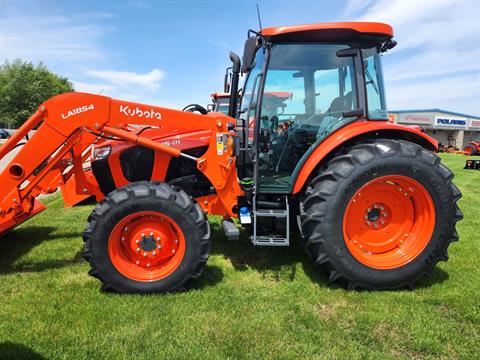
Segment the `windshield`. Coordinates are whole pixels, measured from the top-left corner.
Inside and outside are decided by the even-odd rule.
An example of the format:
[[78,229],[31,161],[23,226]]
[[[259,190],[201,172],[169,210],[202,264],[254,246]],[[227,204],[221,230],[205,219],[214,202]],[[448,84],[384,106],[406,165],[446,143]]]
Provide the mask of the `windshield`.
[[245,121],[247,142],[248,145],[252,145],[254,138],[255,119],[256,103],[256,96],[261,84],[261,73],[265,54],[263,48],[260,48],[257,52],[252,68],[249,73],[244,85],[244,89],[240,107],[239,118],[241,121]]
[[376,47],[367,49],[362,49],[362,53],[364,70],[365,82],[367,94],[368,119],[379,120],[381,119],[388,120],[388,115],[385,98],[383,79],[383,75],[381,63],[381,56]]
[[321,44],[277,44],[272,47],[262,100],[260,123],[257,128],[260,132],[259,173],[259,186],[262,191],[288,191],[295,166],[310,148],[336,129],[356,119],[354,117],[345,117],[344,113],[358,108],[353,57],[337,57],[337,51],[349,47],[345,45]]
[[216,102],[214,111],[217,112],[221,112],[227,115],[228,115],[229,111],[229,97],[219,97]]

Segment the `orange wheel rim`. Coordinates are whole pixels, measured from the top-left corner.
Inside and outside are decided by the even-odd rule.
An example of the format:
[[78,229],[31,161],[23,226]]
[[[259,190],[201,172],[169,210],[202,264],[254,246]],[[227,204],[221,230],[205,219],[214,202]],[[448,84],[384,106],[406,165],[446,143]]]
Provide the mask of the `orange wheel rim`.
[[433,234],[435,223],[435,208],[431,196],[422,184],[411,178],[403,176],[391,175],[393,176],[383,176],[367,183],[359,189],[348,203],[343,220],[343,233],[346,244],[353,257],[366,266],[377,269],[392,269],[400,267],[412,261],[422,252],[429,242]]
[[464,154],[471,155],[473,151],[471,147],[467,147],[468,148],[465,148],[464,152],[466,153]]
[[183,232],[175,221],[162,213],[151,211],[143,211],[131,214],[122,219],[114,228],[109,238],[108,249],[110,259],[115,268],[125,276],[133,280],[147,282],[160,280],[172,274],[178,267],[184,258],[186,246]]

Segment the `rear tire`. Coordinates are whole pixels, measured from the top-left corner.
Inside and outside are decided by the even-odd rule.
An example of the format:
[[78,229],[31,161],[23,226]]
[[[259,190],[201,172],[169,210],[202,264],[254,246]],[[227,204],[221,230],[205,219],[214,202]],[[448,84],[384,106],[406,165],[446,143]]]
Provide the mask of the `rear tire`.
[[88,273],[102,282],[102,289],[122,293],[145,293],[172,292],[183,290],[187,283],[201,275],[209,256],[210,246],[210,231],[209,224],[200,207],[184,191],[176,189],[164,183],[156,183],[141,181],[115,190],[96,206],[90,216],[83,236],[85,243],[83,255],[92,267]]
[[467,155],[477,155],[478,153],[477,148],[472,144],[467,144],[464,149],[464,153]]
[[463,216],[456,203],[461,196],[460,190],[452,183],[453,173],[440,163],[439,157],[414,143],[391,140],[376,140],[375,142],[355,145],[344,154],[333,158],[310,183],[300,207],[304,248],[316,263],[328,271],[330,281],[338,281],[349,288],[386,289],[413,287],[416,281],[426,274],[430,274],[437,262],[448,259],[447,248],[451,242],[458,240],[455,225]]

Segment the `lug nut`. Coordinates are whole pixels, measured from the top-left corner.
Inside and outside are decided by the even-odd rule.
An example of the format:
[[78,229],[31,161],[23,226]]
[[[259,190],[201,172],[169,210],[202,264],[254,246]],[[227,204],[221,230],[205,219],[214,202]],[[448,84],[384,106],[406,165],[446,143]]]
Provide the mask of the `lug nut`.
[[384,220],[380,220],[380,222],[383,226],[384,223]]
[[160,245],[155,246],[159,249],[161,249],[162,246]]
[[122,236],[121,241],[124,241],[125,239],[125,237],[123,237]]
[[140,242],[141,241],[137,239],[136,242],[136,244],[139,244]]
[[140,263],[140,261],[138,259],[136,262],[136,265],[139,265]]
[[150,232],[150,236],[153,236],[154,233],[152,232]]
[[157,237],[156,240],[158,242],[162,239],[159,237]]
[[177,239],[173,242],[176,244],[178,244],[178,239]]
[[141,236],[144,237],[144,233],[142,233]]
[[128,229],[128,227],[126,227],[125,226],[124,231],[127,231]]
[[142,249],[138,248],[136,250],[137,252],[141,252],[139,251]]
[[374,227],[375,229],[379,227],[378,226],[375,222],[374,224]]
[[154,250],[152,254],[154,256],[156,256],[156,252]]
[[175,249],[172,249],[172,253],[175,253]]
[[149,263],[147,263],[146,266],[149,267],[152,265]]
[[147,252],[144,252],[143,255],[145,257],[147,257]]

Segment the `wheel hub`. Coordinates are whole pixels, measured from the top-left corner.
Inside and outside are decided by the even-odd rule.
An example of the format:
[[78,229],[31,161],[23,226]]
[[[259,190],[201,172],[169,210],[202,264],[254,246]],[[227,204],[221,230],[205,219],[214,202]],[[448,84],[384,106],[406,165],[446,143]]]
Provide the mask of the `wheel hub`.
[[364,218],[366,226],[374,230],[379,230],[385,227],[389,224],[391,218],[390,214],[391,212],[388,206],[383,203],[375,203],[366,206]]
[[366,184],[356,192],[347,206],[343,220],[344,236],[347,246],[354,257],[361,262],[373,268],[386,269],[398,267],[411,261],[421,252],[428,242],[433,232],[435,217],[433,202],[427,190],[413,178],[396,175],[378,178]]
[[148,252],[153,250],[156,248],[157,244],[153,235],[152,233],[152,235],[144,236],[142,236],[142,241],[141,239],[140,245],[141,249]]
[[142,281],[150,281],[162,278],[172,272],[180,263],[185,253],[185,238],[177,223],[170,218],[160,213],[145,211],[128,216],[118,223],[110,236],[109,249],[110,258],[119,271],[130,278]]
[[376,208],[369,210],[367,214],[367,217],[369,221],[373,222],[378,220],[380,216],[380,210]]

